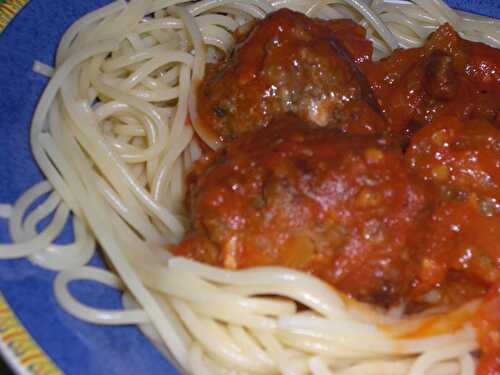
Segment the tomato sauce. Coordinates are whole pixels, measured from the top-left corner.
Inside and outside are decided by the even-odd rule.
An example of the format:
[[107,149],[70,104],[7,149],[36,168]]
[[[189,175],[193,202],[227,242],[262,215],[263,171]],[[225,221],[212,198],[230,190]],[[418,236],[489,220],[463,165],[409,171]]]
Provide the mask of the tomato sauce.
[[[355,299],[384,307],[404,303],[409,314],[433,307],[451,310],[480,297],[483,301],[472,319],[481,345],[481,359],[476,373],[480,375],[500,374],[500,51],[483,44],[463,40],[448,24],[442,26],[419,48],[400,50],[377,62],[370,59],[372,49],[361,27],[348,20],[322,21],[289,10],[281,10],[256,23],[248,32],[238,34],[235,52],[223,61],[210,67],[198,91],[199,120],[225,144],[224,149],[203,155],[188,178],[187,207],[193,223],[187,238],[172,252],[233,270],[262,265],[283,265],[314,274]],[[429,323],[427,330],[442,329],[441,321]]]
[[422,48],[397,50],[388,57],[377,62],[367,61],[362,67],[382,107],[390,125],[394,132],[409,137],[422,126],[444,115],[451,115],[463,119],[477,118],[489,121],[496,127],[500,127],[500,99],[500,51],[484,44],[467,41],[460,38],[450,25],[445,24],[432,34]]

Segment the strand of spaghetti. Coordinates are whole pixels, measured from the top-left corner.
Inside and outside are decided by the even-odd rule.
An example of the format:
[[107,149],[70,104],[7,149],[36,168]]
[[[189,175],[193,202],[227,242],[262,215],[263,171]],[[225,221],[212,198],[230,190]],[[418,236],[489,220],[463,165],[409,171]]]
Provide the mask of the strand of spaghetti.
[[181,301],[173,299],[173,306],[191,333],[203,347],[208,352],[209,352],[231,368],[235,370],[248,371],[265,374],[268,368],[260,363],[255,362],[243,355],[240,350],[224,331],[219,328],[214,321],[207,319],[200,318],[190,309],[188,305]]
[[54,69],[54,68],[37,60],[36,59],[33,63],[33,67],[32,68],[33,72],[37,73],[41,75],[49,78],[53,75]]
[[[181,338],[175,334],[175,329],[163,313],[160,307],[156,302],[153,296],[146,290],[119,248],[113,230],[109,225],[113,221],[108,218],[112,213],[106,209],[106,203],[99,194],[93,194],[91,198],[83,207],[86,216],[95,218],[90,224],[93,230],[106,252],[110,260],[117,270],[122,280],[125,280],[127,286],[133,293],[135,297],[145,309],[149,317],[155,324],[162,338],[181,365],[185,366],[186,362],[187,350]],[[84,177],[84,184],[91,190],[95,183],[93,180],[90,169],[86,171],[82,170]]]
[[[172,328],[184,347],[188,348],[192,345],[193,341],[175,313],[171,307],[167,299],[163,296],[158,294],[151,293],[162,310],[162,313],[168,318]],[[177,366],[178,369],[181,369],[178,362],[166,346],[158,331],[154,325],[150,323],[139,324],[139,327],[149,340],[162,352],[172,365]],[[130,293],[129,291],[124,291],[122,298],[122,302],[125,309],[132,309],[141,307],[135,299]]]
[[75,37],[84,29],[89,28],[89,26],[105,18],[106,18],[111,16],[126,8],[127,4],[124,0],[117,0],[103,7],[89,13],[85,15],[72,24],[64,34],[60,41],[56,54],[56,66],[59,67],[68,56],[68,50]]
[[36,146],[36,139],[33,137],[42,131],[49,108],[50,105],[53,101],[62,83],[76,66],[82,62],[93,56],[118,49],[118,44],[112,41],[106,42],[98,43],[69,57],[57,70],[45,89],[39,101],[32,120],[31,128],[32,144]]
[[127,91],[132,89],[144,79],[148,75],[162,66],[167,65],[173,63],[179,63],[191,66],[193,59],[191,55],[184,52],[171,52],[162,56],[152,57],[148,62],[143,64],[140,68],[128,76],[126,80],[122,81],[118,88],[123,91]]
[[145,137],[146,133],[141,125],[130,117],[126,118],[117,114],[116,116],[122,123],[115,124],[112,129],[112,133],[117,136],[124,135],[134,137]]
[[252,357],[261,362],[272,368],[274,367],[274,362],[270,357],[268,353],[263,350],[252,336],[248,333],[247,329],[237,324],[231,324],[228,328],[229,333],[233,339],[243,351]]
[[229,56],[231,50],[234,44],[234,39],[231,33],[229,33],[222,28],[214,25],[209,25],[201,28],[200,30],[203,36],[204,43],[208,46],[213,46],[220,50],[224,51],[225,55]]
[[142,220],[132,213],[128,206],[120,199],[106,181],[100,177],[97,177],[97,182],[100,191],[112,208],[129,224],[135,229],[148,241],[161,242],[162,237],[157,229],[144,220]]
[[399,46],[392,33],[387,27],[381,20],[376,13],[372,11],[368,5],[362,1],[358,0],[343,0],[348,4],[361,13],[364,18],[368,20],[373,27],[387,44],[391,50],[398,48]]
[[381,2],[379,7],[376,7],[382,11],[391,12],[392,9],[396,9],[410,18],[422,23],[422,25],[432,25],[436,26],[439,25],[439,21],[432,13],[428,13],[423,9],[419,6],[412,3],[407,3],[399,5],[388,4]]
[[317,357],[312,357],[309,361],[309,368],[311,371],[313,375],[330,375],[331,373],[327,366],[322,360],[320,357],[316,356]]
[[343,311],[344,305],[340,297],[333,293],[333,289],[320,280],[303,273],[290,269],[279,267],[261,267],[253,269],[234,271],[225,270],[203,264],[182,258],[172,258],[169,262],[169,267],[181,269],[215,282],[240,285],[260,285],[265,287],[261,289],[269,288],[273,289],[273,293],[283,294],[278,291],[280,288],[273,288],[273,284],[278,285],[283,287],[287,284],[300,285],[302,288],[290,288],[293,290],[282,289],[286,294],[290,293],[293,299],[298,300],[328,316],[340,316],[344,315]]
[[75,241],[67,245],[60,245],[52,244],[42,250],[31,255],[29,259],[35,264],[50,270],[58,271],[82,266],[88,262],[91,259],[95,252],[95,242],[87,227],[83,224],[78,217],[73,216],[73,224],[75,236]]
[[[54,94],[44,105],[51,108],[48,118],[41,115],[33,143],[42,146],[44,167],[59,194],[91,228],[111,262],[154,324],[161,342],[165,343],[182,366],[200,373],[229,374],[234,364],[243,371],[274,372],[279,370],[286,374],[304,374],[314,357],[334,372],[345,373],[384,373],[391,361],[399,370],[410,364],[421,353],[414,366],[425,366],[430,373],[468,372],[475,366],[469,352],[477,347],[470,330],[418,340],[398,340],[381,333],[378,326],[380,316],[360,313],[345,304],[339,294],[313,277],[281,268],[265,268],[233,272],[178,259],[162,265],[161,255],[171,257],[158,246],[163,232],[165,242],[175,242],[183,228],[181,199],[184,186],[182,175],[201,152],[186,127],[186,101],[192,121],[196,112],[192,85],[207,60],[205,45],[210,44],[227,52],[234,42],[227,32],[248,19],[261,17],[276,6],[294,4],[302,10],[312,9],[310,1],[286,1],[282,2],[218,0],[193,3],[173,0],[121,3],[122,9],[101,17],[96,13],[66,38],[61,68],[77,53],[94,48],[104,37],[118,40],[113,50],[105,49],[75,63],[64,76],[55,86],[50,87]],[[342,6],[338,10],[318,3],[318,16],[346,15],[357,17],[353,9],[360,12],[380,55],[388,52],[368,17],[373,17],[397,36],[400,43],[417,45],[436,23],[432,17],[439,15],[448,19],[456,16],[438,3],[430,3],[436,14],[428,15],[425,9],[415,6],[382,6],[376,0],[366,15],[358,0],[336,2]],[[495,41],[494,25],[485,22],[481,27],[487,35],[481,36],[476,27],[457,18],[464,34]],[[436,358],[432,348],[471,343],[471,347],[462,353],[448,353],[450,360]],[[178,222],[177,237],[158,219],[149,198],[162,213],[165,208]],[[191,78],[188,64],[181,63],[171,67],[167,54],[184,53],[195,67]],[[27,216],[22,234],[29,237],[41,213]],[[403,9],[415,16],[398,23],[397,16]],[[312,309],[309,313],[296,313],[296,301]],[[286,296],[287,302],[254,296],[264,295]],[[420,19],[431,19],[430,25],[421,25]],[[389,319],[392,326],[398,327],[398,319]],[[48,126],[52,137],[41,133]],[[159,181],[153,189],[153,179],[160,175]],[[97,95],[103,104],[93,105]],[[165,8],[185,3],[185,7]],[[194,57],[187,53],[193,45]],[[213,13],[228,10],[227,15]],[[151,20],[151,11],[157,19]]]
[[190,127],[185,127],[187,112],[188,100],[190,84],[190,69],[186,66],[182,66],[179,79],[180,95],[178,101],[177,110],[172,124],[171,135],[171,140],[167,145],[168,152],[166,152],[157,167],[157,171],[154,177],[151,189],[154,199],[158,200],[161,193],[169,179],[171,168],[176,159],[180,156],[191,140],[193,132]]
[[166,102],[171,101],[175,99],[180,95],[178,87],[167,89],[160,89],[153,91],[151,91],[136,89],[131,90],[130,93],[137,98],[143,100],[147,102]]
[[192,81],[202,81],[204,74],[207,55],[206,47],[203,42],[203,38],[200,30],[193,15],[181,7],[173,6],[168,10],[181,19],[193,45],[194,49],[194,59],[192,67]]
[[38,199],[44,195],[52,191],[52,187],[48,181],[42,181],[32,186],[32,187],[27,190],[20,196],[12,207],[11,216],[9,222],[9,231],[13,237],[13,240],[22,230],[22,226],[23,218],[25,213],[32,204]]
[[[465,343],[451,344],[445,347],[435,346],[439,349],[433,349],[429,350],[419,357],[412,366],[408,374],[411,375],[419,375],[423,374],[435,364],[441,361],[462,356],[464,354],[472,351],[476,349],[477,345],[475,342],[471,341]],[[473,371],[472,373],[466,375],[473,375]]]
[[[413,48],[418,47],[422,44],[422,40],[409,34],[405,29],[405,25],[397,24],[393,24],[391,31],[398,41],[398,44],[403,48]],[[384,18],[384,22],[386,17],[380,17]]]
[[120,42],[126,38],[128,31],[141,21],[151,7],[152,0],[129,0],[127,6],[116,16],[107,18],[94,29],[87,28],[86,32],[79,35],[72,47],[79,48],[89,43],[95,43],[95,41],[106,39],[111,39]]
[[184,126],[181,130],[179,136],[175,138],[177,142],[171,146],[165,154],[163,159],[157,167],[157,173],[153,181],[151,189],[154,199],[159,200],[162,192],[167,191],[167,186],[172,179],[173,175],[172,171],[174,163],[179,159],[193,137],[193,132],[191,128]]
[[238,306],[228,306],[229,304],[222,305],[218,303],[216,307],[213,303],[191,303],[190,306],[194,312],[202,316],[213,319],[217,319],[218,321],[230,324],[236,324],[243,327],[272,331],[276,330],[277,326],[276,322],[273,319],[246,312],[244,308],[238,308]]
[[79,280],[90,280],[95,281],[116,289],[123,289],[123,282],[113,274],[107,271],[93,267],[84,266],[82,267],[63,271],[58,273],[54,281],[54,289],[55,295],[59,303],[65,307],[67,311],[76,316],[80,319],[91,323],[111,325],[122,324],[136,324],[149,322],[149,319],[143,310],[111,310],[91,308],[81,303],[74,298],[68,289],[69,283]]
[[[94,55],[107,51],[113,50],[118,48],[117,44],[113,42],[103,42],[83,50],[69,57],[64,62],[56,71],[48,84],[41,97],[35,110],[31,126],[30,137],[33,155],[39,166],[55,190],[59,191],[60,193],[67,202],[72,203],[73,199],[71,192],[67,190],[66,185],[62,178],[52,165],[48,157],[38,142],[38,137],[46,125],[46,121],[49,109],[62,83],[76,66],[83,61]],[[72,204],[71,209],[76,208]]]
[[[79,152],[79,147],[72,135],[70,135],[62,128],[58,129],[55,129],[54,135],[67,134],[66,140],[58,143],[65,148],[66,157],[68,160],[75,159],[72,164],[77,165],[87,162],[86,157]],[[119,177],[115,177],[109,181],[113,181],[122,199],[127,202],[128,209],[130,210],[131,214],[136,215],[138,219],[143,221],[148,219],[143,213],[143,208],[140,207],[133,194],[131,193],[125,188],[126,184],[119,186],[116,184],[120,183]],[[78,125],[74,124],[74,130],[78,130]],[[66,88],[62,91],[68,92],[69,97],[69,89]],[[72,168],[77,172],[79,168]],[[54,122],[54,128],[58,122]],[[68,119],[69,123],[73,122],[69,119]],[[68,181],[77,181],[72,179],[71,179]],[[69,147],[70,143],[74,146]],[[67,86],[70,83],[66,83]]]
[[67,206],[61,203],[56,210],[52,222],[40,233],[35,237],[23,243],[9,244],[4,244],[0,245],[0,259],[14,259],[28,256],[48,246],[59,234],[64,226],[69,215],[69,210]]
[[61,202],[60,196],[54,191],[52,191],[46,200],[37,206],[30,212],[25,211],[23,214],[24,218],[23,222],[21,222],[22,218],[16,216],[16,220],[12,220],[11,233],[13,241],[17,243],[30,240],[34,235],[29,236],[29,232],[35,231],[35,236],[36,234],[35,227],[41,220],[51,215],[56,209]]
[[328,335],[335,337],[350,336],[358,340],[357,336],[362,336],[368,339],[384,339],[385,335],[374,325],[355,321],[351,319],[327,319],[316,316],[308,316],[296,314],[289,316],[283,316],[279,318],[278,323],[280,329],[292,331],[299,330],[320,332],[323,337]]
[[231,32],[235,32],[238,27],[238,23],[232,18],[225,15],[215,14],[207,14],[203,15],[196,16],[196,21],[200,28],[203,28],[207,26],[214,25],[219,26]]
[[152,5],[151,6],[150,11],[151,13],[160,11],[161,10],[167,10],[169,7],[187,3],[191,2],[188,0],[154,0]]
[[[30,260],[34,263],[48,269],[57,270],[73,267],[80,266],[88,262],[94,252],[94,243],[92,238],[81,223],[79,219],[75,215],[75,233],[76,239],[74,243],[65,246],[61,245],[50,244],[45,248],[41,248],[30,256]],[[22,215],[28,207],[26,206],[18,210],[22,214],[14,216],[9,224],[9,228],[11,237],[15,243],[23,243],[37,236],[36,225],[42,220],[48,217],[56,209],[59,204],[65,204],[61,199],[56,192],[52,192],[48,198],[25,217],[24,224],[21,223]]]
[[468,353],[465,353],[459,357],[459,361],[462,375],[473,374],[475,373],[475,363],[470,352],[466,352]]
[[310,17],[312,17],[316,15],[321,14],[321,11],[327,9],[328,12],[331,13],[332,17],[341,18],[344,16],[333,7],[329,6],[326,5],[325,1],[320,1],[315,2],[309,6],[309,7],[304,10],[304,14]]
[[239,306],[252,312],[273,315],[277,315],[293,313],[295,307],[289,302],[284,301],[280,302],[259,298],[243,298],[237,295],[221,292],[216,287],[201,280],[187,273],[179,271],[173,272],[152,267],[136,266],[136,269],[147,286],[170,296],[193,302],[210,303],[218,303]]
[[12,206],[9,204],[0,204],[0,218],[2,218],[7,219],[11,217],[12,213]]
[[80,130],[85,137],[80,139],[88,150],[92,152],[98,152],[102,158],[101,160],[94,159],[102,172],[111,171],[111,166],[115,178],[110,180],[110,182],[122,181],[123,186],[129,186],[137,198],[154,214],[160,219],[173,231],[174,235],[180,237],[184,229],[182,225],[175,216],[163,207],[159,206],[151,197],[149,193],[133,178],[124,164],[107,146],[98,130],[92,115],[90,109],[83,107],[71,102],[70,94],[66,94],[61,96],[75,124],[78,124]]
[[[122,202],[127,201],[126,210],[133,219],[131,219],[131,224],[138,223],[134,226],[143,230],[139,232],[146,238],[149,238],[149,234],[152,238],[157,239],[159,235],[156,229],[148,221],[147,216],[141,208],[137,207],[134,203],[134,196],[122,195]],[[75,140],[63,127],[58,134],[68,135],[67,136],[63,144],[68,147],[67,158],[72,161],[76,171],[81,170],[82,166],[89,164],[83,153],[80,150],[78,145]],[[96,187],[100,187],[98,182],[103,180],[97,176]],[[80,189],[80,184],[75,187]],[[108,187],[107,182],[105,187]],[[107,194],[101,193],[105,196]]]
[[185,165],[185,156],[189,154],[188,150],[184,150],[180,158],[177,159],[173,165],[170,180],[162,197],[162,200],[166,206],[177,212],[184,212],[185,208],[182,202],[186,191],[186,183],[184,178],[185,172],[190,170],[190,167]]
[[[191,14],[196,15],[206,12],[214,8],[218,8],[225,5],[229,5],[234,6],[234,5],[241,6],[242,2],[231,0],[205,0],[192,4],[188,9]],[[254,8],[261,9],[266,13],[270,13],[273,9],[273,7],[267,1],[263,0],[248,0],[246,4],[252,5]],[[257,15],[262,17],[263,13],[257,13],[251,12],[250,14],[255,16]]]
[[[135,33],[139,34],[151,32],[156,30],[169,29],[183,29],[184,27],[183,21],[178,18],[166,17],[164,18],[149,20],[139,24],[133,29]],[[233,19],[227,16],[210,14],[208,15],[204,15],[198,16],[194,19],[201,31],[208,26],[219,25],[231,31],[235,31],[238,25]]]
[[427,31],[413,19],[405,17],[402,13],[396,10],[396,11],[379,15],[381,20],[385,23],[389,24],[388,26],[390,29],[390,23],[400,24],[405,26],[414,33],[415,33],[421,43],[428,35],[428,31]]
[[204,362],[203,364],[203,354],[202,349],[199,345],[195,344],[189,349],[188,365],[191,370],[194,374],[207,375],[212,375],[212,372],[208,368]]
[[346,359],[352,361],[363,361],[373,359],[379,359],[385,356],[378,353],[372,352],[368,352],[359,348],[354,350],[350,347],[345,346],[340,343],[335,343],[335,345],[330,341],[292,333],[287,331],[283,331],[279,330],[276,335],[279,340],[288,347],[308,353],[312,355],[316,355],[334,358],[338,361],[339,360]]
[[[74,170],[62,153],[60,149],[61,143],[56,141],[51,134],[56,134],[58,133],[53,131],[56,121],[54,118],[55,114],[53,109],[51,107],[50,114],[50,125],[51,129],[50,134],[43,132],[38,135],[38,144],[40,148],[44,153],[51,164],[46,166],[46,169],[51,170],[52,173],[60,176],[60,183],[57,191],[63,200],[70,208],[73,213],[77,216],[81,215],[80,209],[74,199],[72,191],[67,181],[78,181],[78,177]],[[64,199],[67,197],[71,197],[71,199]]]
[[[101,66],[101,70],[105,73],[107,73],[127,67],[129,65],[139,63],[145,60],[155,57],[161,56],[165,53],[174,52],[178,45],[178,41],[174,40],[169,43],[163,43],[144,50],[134,51],[133,53],[122,55],[112,57],[105,61]],[[136,28],[144,24],[140,23]],[[146,26],[150,23],[145,23]],[[192,59],[191,55],[188,56]]]
[[[153,159],[157,157],[157,152],[151,147],[146,148],[134,146],[133,144],[129,144],[129,139],[120,140],[119,138],[115,138],[110,135],[103,134],[103,139],[108,147],[114,149],[124,163],[140,163],[148,161]],[[154,132],[154,125],[149,120],[143,119],[145,120],[141,122],[145,125],[143,129],[147,129],[145,133],[153,134],[150,132]],[[159,148],[162,146],[157,143]]]
[[271,334],[266,331],[256,330],[251,331],[255,337],[259,342],[266,350],[278,368],[280,373],[288,375],[295,375],[298,373],[295,369],[295,363],[292,364],[290,356],[284,349],[281,343]]
[[163,119],[154,106],[120,90],[104,83],[100,77],[99,73],[100,67],[104,59],[103,54],[97,58],[92,59],[90,67],[90,79],[91,83],[98,93],[119,102],[125,103],[138,111],[145,114],[148,118],[152,120],[155,126],[152,128],[146,126],[148,141],[150,146],[148,152],[151,157],[159,155],[163,150],[163,145],[167,142],[168,136],[168,129],[164,126]]
[[41,232],[32,236],[29,238],[23,235],[22,222],[24,216],[28,209],[38,198],[51,191],[53,189],[48,182],[42,181],[29,189],[19,197],[12,209],[12,214],[9,221],[9,231],[14,241],[20,241],[20,243],[0,245],[1,254],[0,259],[9,259],[23,257],[30,255],[48,246],[57,236],[63,227],[69,212],[67,206],[63,204],[59,204],[60,198],[56,196],[49,198],[49,202],[36,211],[33,218],[50,214],[50,210],[55,208],[54,202],[58,204],[53,218],[50,224]]
[[391,361],[370,361],[355,365],[346,367],[348,368],[338,370],[336,374],[343,375],[366,375],[364,374],[383,375],[389,374],[396,375],[402,375],[407,374],[409,369],[411,365],[411,361],[405,360],[393,360]]

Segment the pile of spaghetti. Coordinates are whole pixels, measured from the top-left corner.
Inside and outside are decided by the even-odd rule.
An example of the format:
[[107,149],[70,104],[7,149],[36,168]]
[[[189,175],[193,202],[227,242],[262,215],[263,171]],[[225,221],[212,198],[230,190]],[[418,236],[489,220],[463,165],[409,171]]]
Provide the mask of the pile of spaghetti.
[[[478,344],[474,329],[468,321],[481,301],[475,300],[447,314],[403,316],[398,308],[385,311],[364,304],[350,302],[326,283],[306,273],[282,267],[260,267],[243,270],[227,270],[172,255],[164,249],[180,242],[189,224],[183,201],[186,188],[185,176],[207,146],[202,146],[189,119],[195,108],[194,87],[204,76],[206,64],[230,56],[235,42],[233,33],[241,26],[283,7],[324,19],[351,18],[364,27],[374,47],[374,59],[380,59],[398,48],[418,47],[440,25],[448,21],[464,38],[500,48],[500,27],[498,21],[453,11],[440,0],[403,2],[351,0],[323,1],[289,0],[206,0],[195,2],[176,0],[118,0],[79,19],[67,30],[58,47],[54,68],[35,62],[34,70],[52,76],[37,106],[31,125],[31,141],[34,157],[47,179],[28,190],[12,207],[1,205],[1,214],[9,218],[9,228],[14,244],[0,246],[0,259],[29,257],[34,263],[59,272],[53,287],[58,300],[64,308],[81,319],[99,324],[138,324],[173,363],[192,374],[408,374],[473,374],[476,368]],[[125,311],[102,311],[83,305],[69,293],[68,284],[75,280],[93,280],[125,291]],[[115,273],[85,265],[93,255],[96,240]],[[76,242],[65,246],[53,244],[72,213]],[[47,216],[53,219],[42,232],[37,233],[36,225]],[[35,210],[28,210],[41,196],[48,196]],[[414,334],[426,325],[428,334]]]

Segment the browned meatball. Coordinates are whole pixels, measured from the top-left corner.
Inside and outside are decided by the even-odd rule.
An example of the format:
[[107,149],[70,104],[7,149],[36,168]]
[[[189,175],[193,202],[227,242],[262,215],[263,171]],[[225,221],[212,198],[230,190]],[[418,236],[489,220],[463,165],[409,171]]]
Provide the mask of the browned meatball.
[[[383,120],[364,99],[365,89],[371,90],[367,82],[366,87],[353,70],[350,58],[359,63],[370,58],[372,50],[371,44],[364,38],[364,29],[349,20],[324,21],[309,18],[304,15],[284,8],[259,21],[247,36],[239,40],[232,56],[221,64],[209,67],[207,74],[198,91],[198,117],[202,127],[213,132],[225,143],[249,132],[266,126],[273,120],[288,112],[292,113],[311,124],[334,127],[353,133],[370,133],[381,132],[385,126]],[[339,48],[345,53],[340,57]],[[332,38],[337,42],[332,45]]]
[[431,34],[423,47],[397,50],[386,58],[376,62],[368,62],[362,65],[363,70],[369,80],[383,110],[393,133],[404,135],[408,140],[419,129],[429,123],[437,120],[443,116],[454,116],[460,119],[479,119],[488,121],[500,129],[500,50],[480,43],[465,40],[448,24],[444,24]]
[[471,120],[461,120],[453,116],[443,116],[419,130],[412,138],[406,153],[407,160],[416,173],[424,179],[429,181],[446,195],[465,195],[462,193],[474,193],[487,200],[493,200],[500,203],[500,131],[487,121],[477,119]]
[[414,274],[411,251],[422,219],[427,213],[426,189],[407,172],[401,151],[372,136],[346,135],[330,129],[314,129],[303,124],[295,118],[289,117],[255,133],[235,141],[219,152],[203,159],[197,163],[190,177],[190,188],[187,200],[193,223],[192,231],[185,241],[174,249],[174,253],[191,257],[201,261],[233,269],[264,265],[283,265],[312,273],[361,300],[386,305],[395,302],[407,292]]

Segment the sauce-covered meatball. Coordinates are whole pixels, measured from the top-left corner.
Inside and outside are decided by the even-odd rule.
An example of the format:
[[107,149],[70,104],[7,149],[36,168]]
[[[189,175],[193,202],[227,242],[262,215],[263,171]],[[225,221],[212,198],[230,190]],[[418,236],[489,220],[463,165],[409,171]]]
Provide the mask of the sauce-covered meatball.
[[429,181],[434,188],[438,203],[430,221],[416,261],[419,265],[419,270],[415,285],[414,294],[424,295],[430,291],[433,304],[456,304],[482,295],[500,278],[500,131],[485,120],[460,120],[455,117],[445,116],[425,126],[414,135],[406,152],[409,166],[424,180]]
[[500,50],[493,48],[481,43],[473,42],[462,39],[450,25],[445,24],[432,34],[422,48],[397,50],[388,57],[377,62],[367,62],[361,66],[382,107],[393,133],[409,137],[422,126],[444,115],[452,115],[465,119],[477,118],[488,121],[500,128]]
[[[283,8],[260,21],[244,37],[240,37],[232,55],[224,62],[210,67],[198,91],[198,117],[203,127],[213,132],[224,142],[230,141],[242,135],[266,126],[273,120],[289,111],[312,125],[334,127],[353,133],[370,133],[383,132],[384,120],[364,98],[364,83],[369,90],[368,83],[361,82],[351,66],[369,59],[372,52],[371,43],[364,38],[364,29],[349,20],[326,21],[309,18],[302,14]],[[342,56],[334,46],[342,48]],[[346,55],[352,60],[346,61]]]
[[198,91],[198,114],[202,124],[219,138],[225,148],[202,157],[190,175],[186,204],[192,220],[192,229],[184,241],[173,249],[173,253],[230,269],[269,265],[292,267],[317,276],[356,299],[386,307],[402,301],[408,314],[434,307],[451,309],[481,296],[482,302],[473,319],[482,353],[476,374],[497,374],[500,368],[500,49],[465,40],[447,24],[438,28],[420,48],[396,50],[392,55],[379,61],[370,61],[371,46],[364,36],[364,30],[350,21],[320,21],[283,9],[256,23],[248,34],[240,37],[234,53],[226,61],[210,67]]
[[[500,131],[488,122],[483,120],[463,120],[450,116],[445,116],[423,127],[412,138],[406,154],[410,166],[423,178],[431,182],[446,196],[473,193],[487,201],[493,199],[500,204]],[[485,201],[484,208],[488,211],[488,205]]]
[[400,149],[372,136],[347,135],[331,129],[314,129],[294,118],[288,117],[266,128],[231,143],[223,150],[199,161],[191,174],[188,206],[193,222],[192,233],[174,252],[209,263],[233,269],[264,265],[282,265],[302,270],[316,275],[361,300],[386,305],[396,302],[407,292],[414,274],[412,250],[418,240],[423,218],[427,217],[428,207],[427,189],[408,171]]

